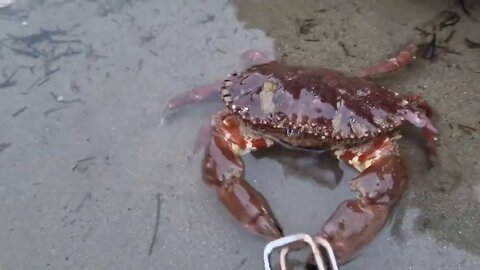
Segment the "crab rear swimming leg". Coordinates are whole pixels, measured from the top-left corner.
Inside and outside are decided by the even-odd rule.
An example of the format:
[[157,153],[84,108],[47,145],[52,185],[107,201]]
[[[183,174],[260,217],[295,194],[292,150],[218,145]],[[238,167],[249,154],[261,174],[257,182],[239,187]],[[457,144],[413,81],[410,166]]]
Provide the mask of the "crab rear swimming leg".
[[228,211],[248,230],[269,240],[275,239],[283,235],[282,230],[275,219],[268,203],[260,192],[254,189],[244,178],[244,164],[240,157],[241,155],[257,149],[266,148],[273,145],[273,141],[256,135],[248,131],[244,128],[239,120],[228,113],[219,113],[212,117],[211,135],[210,140],[207,145],[203,163],[203,178],[206,183],[215,189],[219,200]]
[[397,141],[401,135],[394,137],[381,137],[363,146],[334,151],[337,158],[348,163],[361,173],[350,182],[352,191],[357,192],[357,198],[342,202],[326,222],[318,234],[328,240],[332,246],[339,263],[343,264],[353,259],[357,252],[369,243],[383,228],[396,203],[401,197],[405,189],[406,177],[400,159]]

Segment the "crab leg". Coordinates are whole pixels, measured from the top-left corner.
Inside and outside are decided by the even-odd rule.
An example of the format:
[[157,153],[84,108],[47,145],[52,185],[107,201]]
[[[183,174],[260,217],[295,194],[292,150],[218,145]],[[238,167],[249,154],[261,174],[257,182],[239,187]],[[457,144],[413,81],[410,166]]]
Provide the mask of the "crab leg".
[[400,70],[404,68],[415,60],[416,56],[417,47],[414,43],[409,43],[399,50],[395,56],[377,64],[370,67],[365,68],[357,72],[356,75],[360,77],[367,78],[374,78],[383,76],[394,72]]
[[191,104],[205,100],[211,97],[218,92],[218,90],[224,82],[216,82],[214,83],[195,88],[185,93],[183,93],[172,98],[169,102],[167,106],[167,110],[173,111],[181,107],[186,105]]
[[356,168],[361,173],[350,181],[351,190],[358,193],[358,198],[342,202],[324,225],[318,235],[327,239],[331,244],[339,263],[343,264],[352,259],[360,249],[367,245],[384,226],[396,203],[402,195],[405,189],[406,180],[400,160],[398,148],[396,141],[399,136],[393,138],[389,137],[382,137],[365,146],[335,151],[335,156]]
[[243,127],[239,120],[227,113],[216,114],[212,119],[211,137],[206,149],[203,165],[203,177],[205,182],[216,190],[219,200],[228,211],[245,227],[250,231],[270,240],[275,239],[283,235],[282,231],[275,219],[268,203],[263,196],[250,185],[244,178],[244,164],[239,156],[259,148],[266,148],[272,145],[273,141],[268,140],[247,132]]
[[[180,94],[172,98],[169,102],[167,106],[167,111],[173,111],[183,106],[199,102],[206,100],[211,97],[215,94],[218,94],[219,89],[223,85],[224,81],[218,81],[211,84],[204,85],[190,90],[185,93]],[[247,50],[242,54],[242,58],[246,61],[246,65],[247,67],[272,61],[266,54],[258,50]]]
[[274,61],[274,59],[270,58],[267,54],[261,51],[252,49],[244,52],[242,56],[246,61],[247,62],[247,66],[250,66],[262,64]]
[[[437,141],[437,135],[438,131],[432,123],[430,119],[433,112],[430,106],[424,99],[417,95],[407,95],[406,98],[410,104],[409,105],[414,109],[405,112],[405,119],[412,124],[422,129],[423,134],[426,144],[427,151],[430,157],[431,158],[437,155],[436,149]],[[423,110],[423,113],[419,114],[418,109]]]

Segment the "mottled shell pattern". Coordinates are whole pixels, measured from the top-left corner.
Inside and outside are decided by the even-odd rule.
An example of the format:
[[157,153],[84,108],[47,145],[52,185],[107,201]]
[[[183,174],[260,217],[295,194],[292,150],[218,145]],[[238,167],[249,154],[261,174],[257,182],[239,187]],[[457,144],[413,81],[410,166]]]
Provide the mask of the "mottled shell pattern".
[[249,127],[268,136],[295,146],[303,147],[324,148],[342,145],[356,145],[379,135],[389,133],[397,129],[403,122],[403,117],[407,110],[408,101],[397,93],[373,82],[330,69],[318,67],[304,67],[288,66],[276,61],[254,66],[239,74],[235,73],[230,75],[219,91],[226,106],[241,119]]

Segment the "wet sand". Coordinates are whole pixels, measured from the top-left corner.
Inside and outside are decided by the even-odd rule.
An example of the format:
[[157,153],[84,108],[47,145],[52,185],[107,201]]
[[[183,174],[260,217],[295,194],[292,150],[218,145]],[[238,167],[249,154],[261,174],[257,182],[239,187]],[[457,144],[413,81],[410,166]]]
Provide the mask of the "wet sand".
[[[477,22],[472,21],[451,1],[424,1],[420,3],[392,1],[304,1],[294,4],[287,0],[272,1],[122,1],[18,0],[0,12],[0,117],[0,269],[262,269],[262,253],[265,242],[243,230],[218,203],[214,193],[201,181],[200,154],[189,162],[186,158],[193,145],[197,130],[221,104],[214,101],[191,106],[167,123],[162,123],[163,111],[169,98],[186,90],[212,82],[242,67],[241,54],[251,48],[260,49],[288,63],[328,66],[349,71],[383,59],[415,34],[414,27],[420,27],[447,8],[462,16],[447,47],[460,54],[438,51],[438,58],[433,61],[421,59],[405,71],[381,82],[397,89],[421,94],[431,103],[437,113],[436,122],[441,132],[441,155],[445,167],[428,169],[421,142],[409,131],[401,143],[410,176],[409,188],[389,226],[352,262],[341,269],[468,269],[478,269],[480,265],[479,225],[480,186],[477,180],[480,170],[478,155],[480,50],[468,48],[463,39],[480,40]],[[245,157],[246,177],[267,198],[287,233],[314,233],[342,200],[354,196],[348,189],[348,181],[354,174],[353,170],[328,157],[312,157],[274,149]],[[469,11],[480,19],[480,5]],[[158,212],[158,229],[153,246],[152,241]]]

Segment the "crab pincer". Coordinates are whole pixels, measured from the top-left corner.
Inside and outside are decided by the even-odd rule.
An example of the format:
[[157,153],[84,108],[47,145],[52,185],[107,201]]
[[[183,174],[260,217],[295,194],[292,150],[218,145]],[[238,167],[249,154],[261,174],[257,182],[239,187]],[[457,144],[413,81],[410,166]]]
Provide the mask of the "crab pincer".
[[281,237],[283,235],[282,230],[275,219],[265,198],[248,183],[244,178],[244,165],[238,154],[246,151],[255,147],[259,148],[267,146],[271,143],[261,138],[254,139],[247,141],[243,136],[240,124],[236,119],[228,116],[228,114],[218,114],[213,118],[212,125],[212,133],[211,138],[207,145],[204,158],[203,169],[203,173],[204,181],[215,189],[219,200],[237,220],[249,230],[254,233],[271,240]]
[[350,181],[351,190],[357,193],[357,198],[344,201],[337,208],[323,226],[318,235],[328,240],[334,249],[339,265],[352,259],[358,251],[371,241],[374,237],[385,225],[397,201],[401,198],[406,186],[406,177],[402,166],[396,141],[399,137],[394,138],[384,137],[372,142],[366,147],[345,149],[336,151],[335,155],[340,159],[351,165],[361,173]]

